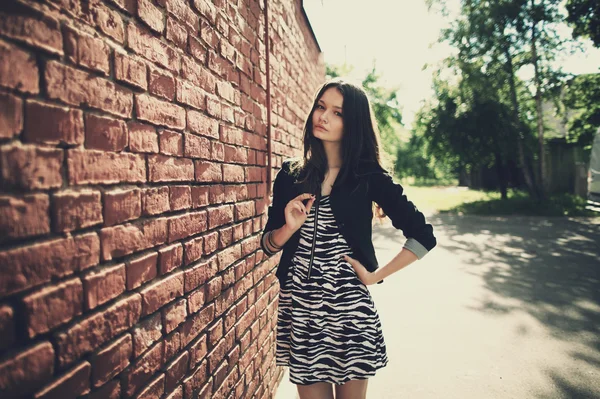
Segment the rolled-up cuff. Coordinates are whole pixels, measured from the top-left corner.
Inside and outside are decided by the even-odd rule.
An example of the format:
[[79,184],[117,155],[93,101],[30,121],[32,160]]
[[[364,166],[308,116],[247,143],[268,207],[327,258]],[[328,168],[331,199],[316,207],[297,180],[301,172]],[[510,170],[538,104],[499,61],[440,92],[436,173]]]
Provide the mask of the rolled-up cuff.
[[418,258],[418,259],[422,259],[429,251],[421,244],[415,239],[413,238],[408,238],[404,244],[404,248],[414,253]]

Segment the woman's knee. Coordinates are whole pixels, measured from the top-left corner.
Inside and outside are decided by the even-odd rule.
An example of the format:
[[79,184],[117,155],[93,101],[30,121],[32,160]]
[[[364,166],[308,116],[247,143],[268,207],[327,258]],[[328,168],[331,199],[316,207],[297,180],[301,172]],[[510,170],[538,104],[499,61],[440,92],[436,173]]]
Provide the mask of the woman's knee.
[[333,389],[333,385],[329,383],[324,382],[321,382],[308,385],[297,385],[297,387],[300,399],[334,399]]
[[358,380],[351,380],[343,384],[335,386],[335,399],[366,399],[366,395],[368,382],[368,379],[362,379]]

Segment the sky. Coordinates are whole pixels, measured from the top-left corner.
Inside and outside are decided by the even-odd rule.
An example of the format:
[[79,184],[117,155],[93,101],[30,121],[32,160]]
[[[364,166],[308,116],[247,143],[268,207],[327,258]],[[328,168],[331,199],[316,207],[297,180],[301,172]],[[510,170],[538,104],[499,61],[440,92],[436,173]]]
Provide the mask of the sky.
[[[442,16],[428,11],[424,0],[371,0],[367,2],[360,0],[304,0],[304,7],[320,47],[324,54],[325,62],[331,64],[346,64],[354,66],[354,72],[349,78],[360,80],[375,65],[377,70],[382,76],[380,82],[383,86],[398,89],[398,99],[401,106],[405,127],[410,129],[415,114],[424,100],[431,97],[432,68],[424,69],[425,64],[435,65],[451,53],[452,48],[444,44],[436,43],[441,29],[449,23]],[[598,72],[600,67],[600,50],[592,47],[590,41],[586,41],[586,51],[561,61],[564,71],[577,74]]]

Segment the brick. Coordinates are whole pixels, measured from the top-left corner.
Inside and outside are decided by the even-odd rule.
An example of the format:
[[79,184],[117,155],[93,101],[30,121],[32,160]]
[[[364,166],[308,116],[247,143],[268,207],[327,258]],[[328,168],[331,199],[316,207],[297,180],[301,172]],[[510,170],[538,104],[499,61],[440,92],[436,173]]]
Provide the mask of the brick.
[[[205,64],[207,57],[207,48],[200,40],[193,36],[189,34],[188,40],[189,46],[189,50],[190,54],[202,64]],[[182,70],[183,68],[183,64],[186,57],[182,57]]]
[[0,391],[7,397],[17,397],[32,393],[44,383],[51,378],[54,372],[54,351],[52,345],[48,342],[41,342],[36,345],[23,350],[17,354],[0,363]]
[[178,386],[166,399],[182,399],[184,398],[183,394],[183,390],[182,386]]
[[114,61],[115,80],[128,84],[140,89],[146,90],[148,88],[147,71],[146,65],[142,62],[137,60],[130,56],[119,52],[115,52]]
[[32,15],[37,12],[32,9],[23,10],[22,13],[31,15],[16,15],[17,8],[6,8],[0,16],[0,33],[6,36],[53,54],[59,55],[63,55],[63,43],[58,21],[52,17],[45,15],[42,17]]
[[206,334],[203,334],[196,339],[195,339],[189,349],[190,357],[190,369],[194,368],[197,364],[205,358],[208,352],[207,349],[207,338]]
[[197,237],[189,240],[184,243],[184,264],[188,265],[192,263],[201,258],[203,254],[203,237]]
[[84,135],[82,112],[81,111],[45,103],[34,100],[28,100],[26,103],[26,113],[25,128],[23,136],[23,141],[28,142],[51,144],[65,144],[78,145],[83,143]]
[[85,119],[85,148],[92,149],[110,151],[122,151],[128,144],[128,136],[127,125],[123,121],[111,118],[90,114],[86,114]]
[[161,155],[148,155],[149,181],[154,182],[189,181],[194,181],[194,165],[192,160],[188,159],[178,158]]
[[146,163],[143,155],[126,153],[117,153],[92,150],[70,149],[67,156],[68,160],[69,181],[71,185],[86,184],[99,184],[138,183],[146,181]]
[[206,94],[203,90],[182,79],[177,79],[177,101],[180,103],[185,104],[197,109],[202,110],[206,109],[207,107],[206,103],[207,99]]
[[203,286],[191,292],[188,297],[188,309],[190,314],[195,313],[203,308],[206,302],[205,293],[205,287]]
[[199,335],[214,318],[214,305],[210,304],[204,308],[199,312],[189,316],[186,320],[181,329],[182,339],[182,345],[186,346]]
[[192,158],[200,158],[209,159],[211,155],[211,141],[207,138],[185,133],[184,136],[184,156]]
[[222,183],[224,175],[221,164],[216,163],[208,161],[194,160],[195,170],[195,178],[197,182],[214,183]]
[[173,211],[177,210],[188,209],[191,207],[191,190],[190,186],[169,186],[170,194],[170,207]]
[[100,312],[94,313],[89,315],[77,324],[56,336],[58,352],[57,361],[61,367],[71,363],[82,356],[93,351],[120,334],[129,329],[139,320],[141,309],[141,298],[139,294],[134,294],[130,296],[122,299],[108,308]]
[[173,390],[185,375],[188,370],[189,360],[189,353],[186,351],[179,355],[176,359],[166,366],[165,375],[166,375],[165,386],[165,390],[169,391]]
[[222,293],[222,278],[219,276],[208,282],[207,287],[207,296],[205,301],[210,302]]
[[72,279],[56,285],[44,288],[25,297],[23,300],[25,315],[27,319],[27,326],[28,336],[32,338],[40,334],[50,331],[56,327],[69,321],[74,317],[82,313],[83,305],[83,290],[81,281],[78,279]]
[[156,99],[146,94],[142,94],[140,95],[136,95],[136,113],[139,119],[161,126],[164,126],[175,129],[184,129],[186,121],[185,110],[180,106]]
[[152,380],[148,384],[136,397],[136,399],[153,399],[162,397],[164,392],[165,382],[165,374],[160,374]]
[[105,303],[119,296],[125,291],[126,285],[126,271],[124,263],[113,266],[104,268],[90,273],[83,278],[83,284],[85,304],[87,309],[93,309],[100,305]]
[[135,122],[128,122],[129,140],[129,150],[133,152],[146,153],[158,153],[159,149],[158,140],[158,135],[155,128],[151,126]]
[[39,93],[39,72],[36,61],[35,56],[20,49],[15,46],[0,39],[0,85],[26,93],[35,94]]
[[181,299],[168,306],[163,309],[162,314],[163,324],[165,328],[165,333],[169,333],[177,328],[180,324],[184,322],[187,316],[186,303],[186,299]]
[[209,379],[207,373],[207,363],[208,362],[204,361],[193,371],[191,375],[183,380],[185,394],[185,398],[190,398],[194,397],[194,393],[206,383],[209,382],[207,385],[212,386],[212,379]]
[[169,218],[169,230],[168,241],[169,243],[206,231],[207,221],[206,212],[202,211],[198,211],[182,215]]
[[123,384],[124,392],[127,397],[130,397],[143,386],[150,378],[164,363],[164,343],[160,341],[133,364],[130,370],[126,371],[123,380]]
[[88,399],[120,399],[121,395],[120,388],[120,382],[117,380],[112,380],[97,390],[91,393],[88,397]]
[[208,224],[210,229],[226,224],[233,222],[233,207],[229,205],[224,205],[216,208],[208,209]]
[[35,394],[34,399],[55,399],[83,395],[89,392],[89,382],[91,371],[91,366],[89,362],[84,361],[64,374]]
[[11,138],[17,135],[23,128],[23,101],[17,97],[7,93],[0,93],[0,138]]
[[[219,38],[213,28],[214,24],[215,23],[211,24],[207,21],[201,21],[200,30],[200,36],[210,47],[214,49],[218,46]],[[193,0],[197,3],[202,0]]]
[[169,17],[167,20],[167,29],[166,36],[167,40],[172,41],[178,48],[183,49],[187,49],[187,45],[188,33],[185,27],[174,19]]
[[30,145],[9,144],[4,146],[0,147],[0,157],[2,168],[2,175],[4,183],[28,190],[56,188],[62,186],[62,178],[61,173],[63,158],[63,151],[60,149],[43,148]]
[[101,386],[120,373],[129,365],[129,360],[132,355],[133,349],[132,339],[130,333],[125,335],[110,343],[98,351],[98,353],[92,356],[91,361],[93,367],[92,372],[92,382],[95,387]]
[[180,61],[180,57],[176,50],[159,39],[155,37],[145,29],[141,28],[135,24],[130,23],[127,30],[128,42],[128,48],[132,50],[136,53],[150,61],[158,64],[174,72],[179,70]]
[[156,281],[152,284],[141,291],[142,299],[143,315],[147,315],[153,313],[176,298],[183,295],[184,275],[182,271],[180,271]]
[[167,273],[182,265],[183,255],[183,247],[181,243],[176,243],[171,245],[164,248],[159,249],[159,257],[158,262],[159,274],[162,275]]
[[124,11],[125,11],[132,15],[136,13],[135,12],[137,5],[137,1],[135,0],[110,0],[111,2],[120,8]]
[[161,154],[179,156],[183,156],[183,135],[180,133],[164,130],[159,133],[159,145]]
[[16,335],[14,315],[14,311],[13,308],[7,305],[0,305],[0,351],[11,347],[15,343]]
[[137,11],[138,15],[142,21],[148,25],[152,30],[158,33],[162,33],[165,28],[163,20],[164,16],[160,8],[156,7],[151,0],[138,0],[137,5]]
[[55,239],[28,246],[11,249],[0,252],[0,264],[5,265],[11,264],[11,268],[0,268],[0,297],[14,293],[48,282],[53,278],[64,277],[74,272],[83,270],[98,263],[100,246],[96,232],[83,235],[59,239]]
[[237,366],[232,367],[230,363],[228,370],[231,369],[231,372],[229,372],[223,381],[222,385],[214,393],[214,397],[217,398],[222,397],[226,397],[229,393],[234,387],[239,378],[239,371]]
[[183,23],[191,29],[196,32],[199,28],[199,19],[192,9],[187,5],[187,1],[183,0],[171,0],[166,3],[166,7],[168,12],[176,17]]
[[209,205],[209,186],[192,186],[192,208],[197,208]]
[[184,288],[186,293],[191,291],[204,284],[211,278],[215,276],[218,271],[217,267],[216,262],[212,261],[208,261],[206,262],[197,264],[192,267],[185,270],[185,284]]
[[107,226],[123,223],[123,222],[139,218],[141,215],[141,193],[140,189],[137,188],[133,189],[118,189],[110,191],[104,193],[104,221]]
[[149,89],[150,93],[168,100],[173,100],[175,96],[176,88],[175,84],[175,80],[173,76],[170,72],[159,69],[154,67],[150,67],[149,80]]
[[65,54],[68,60],[79,65],[102,73],[108,76],[110,68],[109,64],[110,48],[104,41],[70,27],[66,26],[64,29]]
[[205,136],[214,138],[219,140],[219,124],[217,120],[209,117],[199,112],[192,110],[187,110],[187,121],[188,129],[194,133]]
[[45,194],[31,194],[33,195],[15,196],[0,196],[0,242],[9,239],[16,239],[50,233],[49,203],[49,197]]
[[142,193],[142,206],[144,215],[153,215],[160,214],[166,212],[170,210],[169,193],[169,188],[165,186],[166,187],[144,189]]
[[[73,68],[62,64],[56,61],[48,61],[45,70],[45,81],[49,98],[60,100],[72,105],[79,106],[85,105],[122,117],[130,117],[133,109],[133,95],[130,90],[125,89],[106,79]],[[64,84],[64,82],[69,82],[69,84]]]
[[193,0],[193,5],[200,13],[203,16],[213,25],[215,24],[216,20],[216,15],[217,11],[215,6],[211,2],[207,0]]
[[210,71],[196,60],[189,57],[184,57],[182,60],[181,76],[192,83],[210,94],[215,94],[216,79]]
[[60,232],[71,231],[84,228],[98,224],[103,222],[101,196],[99,191],[90,190],[74,191],[69,189],[64,191],[55,193],[53,198],[52,215],[54,222],[54,232]]
[[[88,17],[89,22],[95,24],[98,30],[119,43],[123,43],[125,35],[124,32],[124,23],[120,13],[113,10],[102,3],[94,2],[92,7],[86,7],[86,11],[90,13]],[[126,4],[135,0],[125,0]]]
[[155,314],[141,322],[133,329],[133,346],[134,350],[133,354],[135,359],[143,353],[162,337],[162,333],[161,314]]
[[166,337],[164,341],[165,345],[165,359],[170,359],[174,357],[178,353],[179,353],[182,348],[181,339],[181,335],[178,331],[174,331],[173,333]]
[[153,252],[136,258],[127,263],[127,289],[131,290],[140,286],[144,283],[153,279],[157,276],[157,266],[158,252]]

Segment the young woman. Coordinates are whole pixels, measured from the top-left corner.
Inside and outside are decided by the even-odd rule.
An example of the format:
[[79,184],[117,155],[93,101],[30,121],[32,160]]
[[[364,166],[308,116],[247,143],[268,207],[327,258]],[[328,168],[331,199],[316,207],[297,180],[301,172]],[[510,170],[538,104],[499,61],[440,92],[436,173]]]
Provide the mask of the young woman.
[[[421,258],[437,244],[432,227],[403,193],[403,189],[380,164],[379,137],[368,98],[361,88],[345,81],[337,79],[325,83],[318,91],[304,128],[304,158],[285,160],[274,181],[273,202],[268,211],[268,220],[261,239],[261,247],[268,256],[284,249],[276,273],[280,283],[276,357],[276,364],[289,367],[290,381],[297,385],[300,398],[338,399],[365,398],[368,379],[388,363],[385,343],[378,314],[367,285],[383,282],[384,278]],[[394,227],[401,229],[407,240],[399,254],[385,267],[379,269],[371,237],[374,206],[378,217],[389,216]]]

